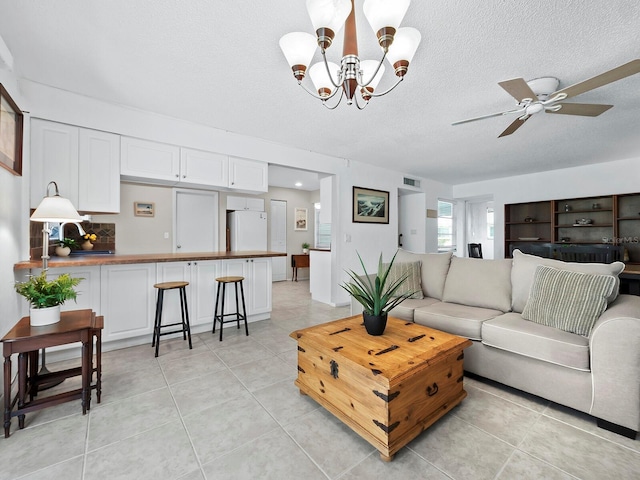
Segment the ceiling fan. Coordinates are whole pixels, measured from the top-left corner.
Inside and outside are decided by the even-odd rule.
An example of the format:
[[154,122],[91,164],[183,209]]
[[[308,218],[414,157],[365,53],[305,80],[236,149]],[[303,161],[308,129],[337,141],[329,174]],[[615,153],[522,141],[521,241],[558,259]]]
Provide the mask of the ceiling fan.
[[452,125],[457,125],[493,117],[512,114],[520,115],[498,137],[503,137],[513,133],[519,128],[533,115],[539,112],[596,117],[609,109],[614,105],[571,103],[559,103],[568,98],[573,97],[640,72],[640,59],[637,59],[591,78],[560,90],[556,90],[559,84],[559,79],[552,77],[543,77],[529,81],[519,78],[499,82],[499,85],[518,101],[516,109],[505,111],[454,122]]

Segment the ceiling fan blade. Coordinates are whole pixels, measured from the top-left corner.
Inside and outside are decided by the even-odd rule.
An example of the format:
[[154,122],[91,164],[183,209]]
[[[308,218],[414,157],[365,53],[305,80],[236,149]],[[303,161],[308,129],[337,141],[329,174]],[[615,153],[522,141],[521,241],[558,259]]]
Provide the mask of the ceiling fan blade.
[[516,78],[498,83],[504,89],[520,103],[523,99],[529,98],[533,101],[537,100],[537,96],[532,90],[523,78]]
[[524,112],[524,109],[517,109],[501,112],[495,113],[458,121],[452,123],[451,125],[453,126],[462,124],[476,121],[494,117],[501,116],[514,113],[519,113]]
[[559,93],[566,93],[568,98],[581,94],[640,72],[640,59],[636,59],[632,61],[608,71],[589,79],[567,87],[556,92],[550,96],[553,96]]
[[530,116],[528,116],[521,120],[522,116],[518,118],[513,122],[500,134],[498,138],[512,134],[526,122]]
[[558,103],[555,105],[561,105],[562,108],[556,111],[546,110],[546,113],[587,116],[595,117],[603,113],[614,106],[613,105],[595,104],[569,103]]

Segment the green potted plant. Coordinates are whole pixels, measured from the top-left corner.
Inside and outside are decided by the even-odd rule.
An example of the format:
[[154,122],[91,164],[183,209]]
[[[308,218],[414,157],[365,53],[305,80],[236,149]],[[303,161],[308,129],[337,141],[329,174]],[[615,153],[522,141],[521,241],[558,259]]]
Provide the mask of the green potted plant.
[[396,293],[407,279],[408,273],[394,281],[389,281],[389,274],[392,268],[397,252],[385,269],[381,254],[379,258],[377,273],[375,277],[369,275],[359,254],[358,256],[364,272],[364,276],[359,276],[353,271],[346,271],[353,281],[341,285],[351,296],[363,306],[363,317],[365,328],[370,335],[382,335],[386,326],[388,312],[408,298],[417,292]]
[[78,248],[78,243],[74,240],[70,238],[65,238],[60,241],[60,244],[56,247],[55,251],[57,256],[68,256],[73,248]]
[[303,242],[302,245],[303,254],[308,254],[309,252],[310,244],[307,242]]
[[60,320],[60,306],[67,300],[76,300],[77,294],[75,288],[83,278],[73,278],[68,274],[63,274],[52,280],[48,280],[46,269],[39,275],[31,275],[27,281],[23,282],[17,282],[14,287],[18,293],[26,298],[30,305],[30,322],[32,326],[40,326],[55,323]]

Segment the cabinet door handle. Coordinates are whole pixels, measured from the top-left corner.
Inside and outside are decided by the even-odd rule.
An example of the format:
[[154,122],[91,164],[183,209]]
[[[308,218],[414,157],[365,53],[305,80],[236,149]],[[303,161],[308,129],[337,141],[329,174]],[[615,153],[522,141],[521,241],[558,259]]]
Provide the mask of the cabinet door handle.
[[181,245],[177,245],[178,250],[180,247],[181,249]]
[[183,175],[183,178],[186,178],[186,175]]
[[175,174],[175,177],[178,178],[179,178],[179,174]]

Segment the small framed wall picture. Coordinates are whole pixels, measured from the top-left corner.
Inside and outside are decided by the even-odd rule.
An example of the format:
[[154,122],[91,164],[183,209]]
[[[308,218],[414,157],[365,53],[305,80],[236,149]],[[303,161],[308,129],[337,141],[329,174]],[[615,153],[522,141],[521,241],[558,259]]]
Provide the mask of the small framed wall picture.
[[15,175],[22,176],[22,151],[23,129],[23,114],[5,89],[0,83],[0,166],[8,170]]
[[294,231],[308,231],[308,219],[307,215],[308,211],[307,208],[299,208],[297,206],[294,210]]
[[155,213],[155,204],[152,202],[134,202],[134,215],[142,217],[154,217]]
[[353,223],[366,223],[389,224],[389,192],[358,187],[353,186]]

